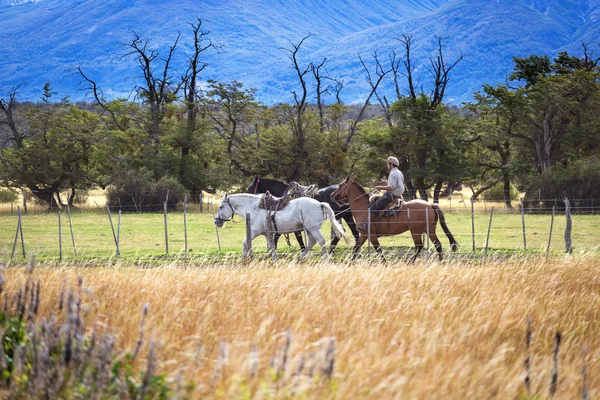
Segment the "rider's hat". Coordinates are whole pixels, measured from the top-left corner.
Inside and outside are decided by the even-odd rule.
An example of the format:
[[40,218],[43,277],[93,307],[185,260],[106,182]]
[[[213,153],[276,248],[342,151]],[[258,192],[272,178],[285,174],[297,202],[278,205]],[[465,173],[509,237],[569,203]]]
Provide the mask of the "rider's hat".
[[392,164],[397,167],[399,166],[399,162],[398,159],[392,156],[390,156],[387,158],[387,162]]

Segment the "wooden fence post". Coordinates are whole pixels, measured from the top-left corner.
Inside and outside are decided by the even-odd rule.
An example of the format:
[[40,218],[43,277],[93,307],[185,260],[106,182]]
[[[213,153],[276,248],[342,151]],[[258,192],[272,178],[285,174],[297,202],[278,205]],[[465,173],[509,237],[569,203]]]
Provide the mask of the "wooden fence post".
[[572,253],[572,240],[571,236],[572,226],[572,221],[570,207],[570,203],[568,199],[564,197],[565,209],[566,222],[565,235],[565,244],[566,252],[568,253]]
[[527,248],[526,239],[526,231],[524,213],[524,208],[523,199],[520,199],[521,214],[522,220],[522,228],[523,236],[524,250],[528,249]]
[[489,244],[489,240],[491,228],[492,221],[494,209],[494,207],[491,208],[491,209],[487,235],[485,248],[485,252],[484,254],[486,258]]
[[475,235],[475,226],[474,207],[474,200],[475,199],[471,198],[471,217],[472,237],[472,250],[474,254],[476,250]]
[[59,246],[59,260],[61,263],[63,259],[62,250],[62,230],[61,215],[61,211],[59,210],[57,214],[58,218],[58,226]]
[[370,239],[371,233],[371,214],[370,210],[367,210],[367,234],[368,252],[369,256],[371,252],[371,243]]
[[[220,252],[221,250],[221,246],[219,234],[218,228],[216,224],[215,223],[215,227],[218,243],[218,248]],[[214,203],[211,202],[210,204],[211,204],[213,215],[213,219],[215,216]]]
[[70,209],[68,202],[67,201],[68,221],[69,219],[70,232],[71,236],[74,255],[77,256],[76,249],[75,241],[74,238],[74,234],[72,224]]
[[110,209],[109,205],[107,203],[106,207],[109,220],[111,227],[112,232],[116,247],[116,256],[118,259],[119,255],[119,241],[116,234],[112,220]]
[[184,261],[187,257],[188,246],[187,229],[187,194],[184,198],[183,223],[184,221]]
[[555,213],[555,206],[553,206],[552,209],[552,213],[550,229],[549,234],[548,242],[547,246],[546,257],[548,257],[550,248],[551,246],[551,241],[553,229],[553,225]]
[[250,213],[246,213],[246,237],[247,251],[246,256],[249,260],[252,256],[252,252],[251,221],[251,215]]
[[170,252],[169,251],[168,238],[168,234],[167,215],[167,202],[164,202],[163,215],[164,213],[164,225],[165,237],[165,241],[166,253]]
[[15,237],[12,251],[10,260],[11,264],[12,262],[16,248],[17,243],[19,236],[20,229],[21,223],[21,218],[19,213],[18,216],[18,222],[17,224]]
[[426,239],[427,243],[426,250],[429,251],[430,247],[429,232],[430,234],[428,211],[428,209],[425,209],[426,223]]

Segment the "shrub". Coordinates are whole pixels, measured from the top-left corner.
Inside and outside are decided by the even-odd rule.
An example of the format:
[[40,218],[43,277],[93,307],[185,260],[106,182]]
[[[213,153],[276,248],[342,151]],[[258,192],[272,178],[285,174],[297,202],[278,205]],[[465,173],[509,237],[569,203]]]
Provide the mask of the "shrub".
[[[497,184],[493,187],[483,192],[482,197],[484,200],[491,201],[504,201],[504,183],[502,182]],[[513,201],[519,200],[519,192],[517,188],[512,184],[510,186],[510,200]]]
[[542,173],[538,178],[531,182],[526,194],[525,199],[530,206],[541,202],[540,206],[547,208],[556,205],[560,208],[564,206],[563,199],[568,198],[574,207],[592,207],[595,198],[600,198],[600,162],[596,159],[590,159],[586,160],[580,160],[567,167],[556,167]]
[[184,197],[187,193],[186,189],[175,179],[171,177],[164,177],[159,180],[155,180],[151,171],[143,168],[140,169],[127,171],[124,175],[118,176],[113,180],[113,185],[108,189],[107,202],[111,208],[117,208],[126,211],[160,211],[164,209],[164,204],[168,192],[168,209],[175,209],[178,203],[183,202]]
[[[40,297],[40,282],[33,279],[33,267],[30,266],[29,278],[12,299],[5,293],[2,299],[3,310],[0,314],[0,373],[0,397],[5,398],[23,399],[36,398],[59,398],[63,399],[96,398],[133,399],[141,398],[166,399],[173,394],[180,396],[184,393],[175,393],[167,384],[166,375],[156,373],[156,346],[150,342],[146,371],[136,372],[133,366],[139,349],[124,355],[114,347],[118,337],[111,333],[98,333],[95,328],[90,335],[81,312],[82,280],[79,281],[79,288],[61,293],[56,309],[63,315],[44,317],[41,323],[36,322]],[[4,282],[3,267],[0,265],[0,282]]]
[[0,203],[12,203],[16,201],[17,201],[18,197],[16,191],[12,189],[0,189]]

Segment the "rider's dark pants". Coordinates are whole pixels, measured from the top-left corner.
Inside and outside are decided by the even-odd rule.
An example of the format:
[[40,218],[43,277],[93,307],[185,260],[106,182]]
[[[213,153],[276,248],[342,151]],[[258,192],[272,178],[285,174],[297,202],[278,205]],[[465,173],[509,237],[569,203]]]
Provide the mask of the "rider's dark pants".
[[386,191],[384,195],[382,196],[369,207],[370,212],[372,216],[373,217],[377,215],[381,210],[385,209],[386,206],[394,200],[398,198],[398,196],[394,195],[392,192]]

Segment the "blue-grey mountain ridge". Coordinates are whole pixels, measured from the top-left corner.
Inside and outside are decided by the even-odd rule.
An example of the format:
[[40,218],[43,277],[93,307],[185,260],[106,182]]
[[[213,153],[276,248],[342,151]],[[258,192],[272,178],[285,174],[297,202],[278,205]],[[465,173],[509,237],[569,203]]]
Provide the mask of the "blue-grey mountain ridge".
[[[415,74],[426,92],[430,83],[429,62],[439,37],[444,38],[446,61],[451,62],[462,54],[463,59],[452,72],[446,99],[454,103],[470,100],[474,91],[481,89],[482,84],[503,83],[512,70],[512,56],[524,57],[533,54],[554,56],[557,52],[565,50],[574,55],[581,55],[581,42],[588,43],[591,52],[600,53],[600,0],[388,0],[384,2],[371,0],[162,0],[0,0],[0,95],[19,85],[19,100],[39,100],[44,83],[50,81],[58,96],[77,100],[86,97],[73,68],[79,66],[96,81],[109,98],[128,97],[139,73],[135,59],[122,56],[128,52],[123,43],[131,42],[134,32],[150,41],[149,46],[164,52],[180,31],[181,37],[174,65],[182,74],[185,61],[191,50],[191,30],[188,24],[200,18],[213,43],[221,47],[221,52],[205,52],[202,59],[209,64],[200,77],[204,81],[211,79],[224,82],[241,81],[248,88],[256,88],[256,98],[268,104],[291,101],[291,90],[299,90],[286,50],[310,34],[301,47],[298,59],[303,66],[326,59],[327,74],[345,81],[342,98],[346,103],[361,102],[369,92],[358,54],[372,67],[372,55],[375,51],[384,63],[393,48],[400,54],[403,50],[398,38],[404,34],[412,36]],[[382,89],[393,98],[391,80]]]

